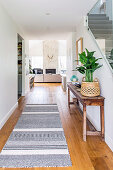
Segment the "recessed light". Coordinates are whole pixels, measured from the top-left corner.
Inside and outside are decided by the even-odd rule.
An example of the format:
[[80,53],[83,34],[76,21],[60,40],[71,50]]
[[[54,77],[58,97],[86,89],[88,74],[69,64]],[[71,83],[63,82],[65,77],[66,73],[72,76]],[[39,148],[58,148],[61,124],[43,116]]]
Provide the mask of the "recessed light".
[[50,13],[46,13],[47,16],[52,15]]

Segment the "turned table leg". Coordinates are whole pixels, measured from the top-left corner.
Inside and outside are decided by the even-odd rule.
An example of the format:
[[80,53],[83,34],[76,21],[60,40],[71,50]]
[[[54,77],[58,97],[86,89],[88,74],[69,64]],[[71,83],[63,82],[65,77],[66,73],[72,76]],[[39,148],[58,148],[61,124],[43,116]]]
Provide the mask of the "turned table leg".
[[70,89],[68,87],[68,106],[70,109]]
[[79,107],[79,100],[77,98],[77,102],[76,102]]
[[84,104],[83,107],[83,140],[86,141],[86,104]]
[[104,140],[104,106],[100,106],[100,115],[101,127],[101,132],[102,140]]

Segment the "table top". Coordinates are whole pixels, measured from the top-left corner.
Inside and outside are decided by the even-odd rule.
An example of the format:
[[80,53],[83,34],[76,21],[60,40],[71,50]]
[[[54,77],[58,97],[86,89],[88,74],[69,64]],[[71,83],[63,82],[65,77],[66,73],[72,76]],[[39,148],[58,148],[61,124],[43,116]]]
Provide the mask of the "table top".
[[78,88],[70,82],[68,84],[67,82],[67,87],[71,90],[73,94],[83,100],[99,100],[97,101],[102,100],[106,99],[102,96],[92,97],[86,97],[81,94],[79,90],[76,90],[80,88]]

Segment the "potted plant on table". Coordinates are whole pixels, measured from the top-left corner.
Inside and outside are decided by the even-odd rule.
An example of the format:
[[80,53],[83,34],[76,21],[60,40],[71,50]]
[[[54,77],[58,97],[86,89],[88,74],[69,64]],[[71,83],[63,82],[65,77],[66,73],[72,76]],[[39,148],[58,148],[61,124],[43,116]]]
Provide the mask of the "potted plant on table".
[[80,54],[79,55],[79,59],[81,63],[81,66],[77,66],[76,69],[78,71],[83,74],[85,74],[85,76],[82,81],[81,88],[81,94],[85,96],[91,96],[89,97],[98,96],[100,95],[100,90],[99,83],[97,78],[95,79],[93,79],[93,75],[94,71],[100,68],[101,67],[103,66],[96,62],[100,59],[103,59],[101,58],[96,59],[94,56],[95,51],[89,52],[86,48],[86,53],[85,51]]

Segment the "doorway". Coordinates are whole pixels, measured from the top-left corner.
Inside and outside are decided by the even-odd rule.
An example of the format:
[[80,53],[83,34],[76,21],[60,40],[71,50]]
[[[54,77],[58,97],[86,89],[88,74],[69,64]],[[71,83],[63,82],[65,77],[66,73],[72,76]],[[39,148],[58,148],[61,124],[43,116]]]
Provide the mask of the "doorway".
[[18,93],[17,91],[18,95],[18,99],[22,96],[22,92],[23,88],[22,90],[23,82],[23,49],[24,51],[23,46],[23,39],[18,33],[17,38],[17,51],[18,55],[17,59],[18,73]]

